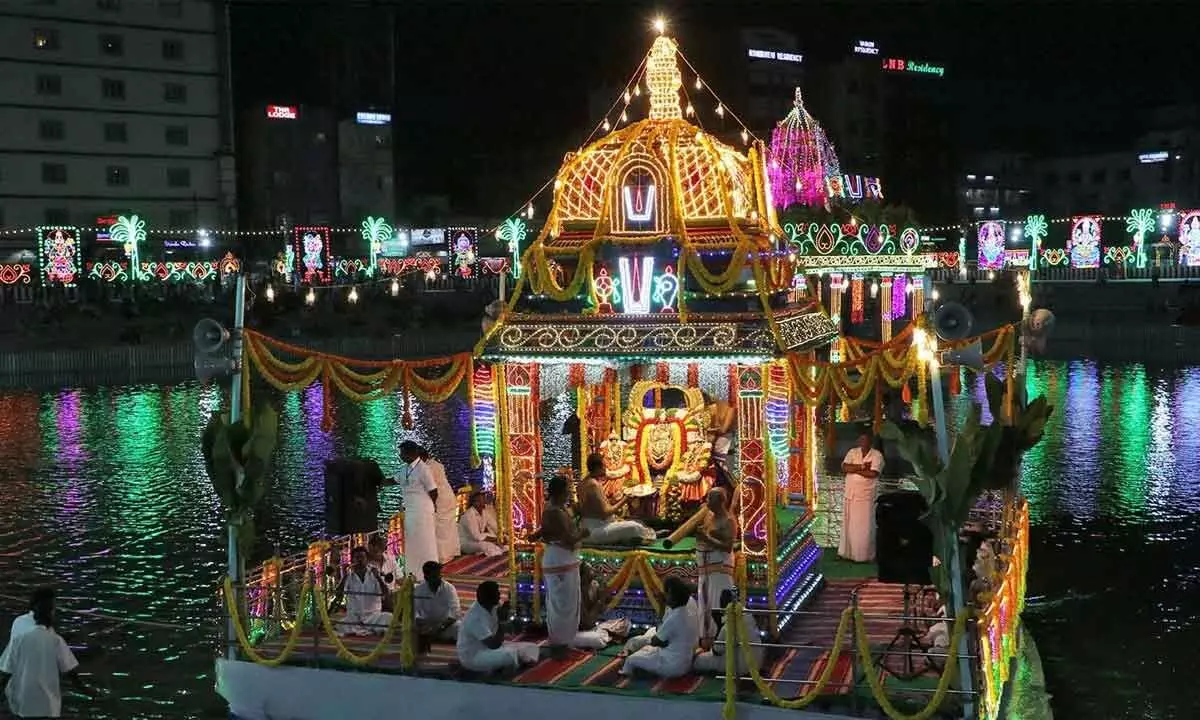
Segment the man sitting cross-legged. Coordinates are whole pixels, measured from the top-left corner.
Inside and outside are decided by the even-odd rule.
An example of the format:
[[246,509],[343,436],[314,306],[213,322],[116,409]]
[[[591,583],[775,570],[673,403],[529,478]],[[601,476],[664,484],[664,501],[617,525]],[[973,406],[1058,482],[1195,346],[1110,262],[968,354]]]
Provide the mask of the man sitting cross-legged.
[[414,614],[419,652],[426,652],[434,641],[452,642],[456,640],[460,626],[461,605],[456,588],[450,583],[443,581],[441,564],[433,560],[425,562],[422,569],[425,582],[414,587]]
[[484,673],[514,670],[524,664],[532,664],[538,661],[539,653],[537,644],[521,642],[504,642],[503,626],[509,621],[509,603],[500,604],[500,592],[498,584],[493,581],[485,581],[477,587],[476,600],[463,619],[457,638],[457,656],[462,667],[470,671]]
[[383,601],[388,595],[387,584],[377,569],[368,565],[366,547],[358,546],[351,551],[351,569],[343,576],[335,592],[330,612],[345,604],[346,615],[336,628],[339,635],[366,635],[383,633],[392,621],[392,613],[383,611]]
[[660,626],[626,642],[625,651],[630,652],[620,671],[621,675],[631,675],[637,670],[664,678],[680,677],[691,671],[693,659],[699,639],[699,622],[697,606],[689,586],[678,578],[668,577],[663,584],[667,608]]

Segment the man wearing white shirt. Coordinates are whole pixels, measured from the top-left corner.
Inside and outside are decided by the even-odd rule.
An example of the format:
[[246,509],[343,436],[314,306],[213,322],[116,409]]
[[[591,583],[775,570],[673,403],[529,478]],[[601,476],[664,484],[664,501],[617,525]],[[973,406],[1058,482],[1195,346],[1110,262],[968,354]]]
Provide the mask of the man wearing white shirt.
[[498,544],[498,530],[492,519],[493,516],[486,511],[486,499],[483,493],[475,492],[470,496],[469,505],[458,521],[461,549],[464,554],[481,554],[491,558],[504,553],[504,549]]
[[367,561],[369,566],[377,570],[389,590],[395,590],[401,578],[400,570],[393,556],[387,549],[387,543],[382,534],[375,534],[369,540],[367,550]]
[[35,592],[32,613],[35,626],[13,637],[0,660],[0,675],[5,681],[5,694],[9,710],[16,718],[61,718],[61,697],[60,676],[64,674],[71,678],[81,692],[90,696],[95,693],[82,682],[77,672],[78,663],[64,640],[54,629],[54,592],[44,588]]
[[626,659],[619,673],[628,676],[640,671],[664,678],[682,677],[691,671],[694,656],[699,640],[699,610],[687,584],[675,577],[668,577],[663,584],[668,608],[660,625],[641,636],[630,640],[625,647],[626,652],[632,652]]
[[858,438],[856,446],[848,451],[842,464],[842,470],[845,474],[845,483],[841,540],[838,552],[840,557],[856,562],[872,562],[875,556],[874,539],[874,508],[878,480],[884,464],[882,453],[874,448],[871,435],[865,432]]
[[501,626],[508,621],[509,613],[508,603],[500,604],[500,593],[498,584],[493,581],[486,581],[478,585],[475,602],[465,616],[458,634],[456,649],[458,659],[463,668],[472,672],[489,673],[506,670],[514,670],[524,664],[535,664],[540,656],[537,644],[520,642],[504,642]]
[[337,588],[330,612],[343,604],[347,607],[345,616],[337,626],[338,635],[368,635],[384,633],[392,621],[392,613],[383,611],[383,601],[388,595],[387,584],[376,569],[367,564],[367,550],[359,545],[351,551],[352,563],[350,570],[343,576]]
[[403,488],[404,514],[404,537],[403,546],[405,571],[415,576],[418,583],[422,581],[422,568],[426,562],[438,560],[439,552],[436,528],[436,505],[439,494],[435,477],[428,462],[424,459],[428,454],[422,447],[411,441],[403,441],[400,446],[400,458],[407,466],[407,471],[399,483]]
[[426,650],[433,641],[456,642],[460,625],[461,605],[456,589],[452,584],[443,581],[441,576],[442,566],[434,561],[428,561],[422,569],[426,581],[414,587],[414,612],[416,628],[421,649]]

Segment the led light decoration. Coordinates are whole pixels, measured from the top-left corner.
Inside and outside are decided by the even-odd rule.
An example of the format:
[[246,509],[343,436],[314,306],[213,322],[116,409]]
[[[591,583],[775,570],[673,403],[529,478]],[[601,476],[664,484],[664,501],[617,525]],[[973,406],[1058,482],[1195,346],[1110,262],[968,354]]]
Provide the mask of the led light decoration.
[[907,309],[907,297],[909,289],[908,276],[904,274],[899,274],[893,277],[891,300],[891,316],[893,320],[905,318]]
[[361,222],[361,236],[368,242],[369,263],[366,269],[367,274],[373,276],[376,272],[379,256],[383,249],[383,244],[394,235],[395,230],[385,219],[371,216]]
[[604,265],[597,263],[594,266],[593,287],[593,294],[596,300],[596,306],[598,314],[610,314],[614,312],[614,304],[619,305],[621,301],[621,295],[618,289],[619,280],[610,277],[607,269]]
[[920,275],[914,275],[909,282],[912,289],[911,314],[914,321],[924,312],[925,304],[924,277]]
[[80,259],[79,228],[64,226],[53,226],[37,228],[40,267],[42,282],[47,285],[74,286],[79,275]]
[[477,257],[477,231],[472,228],[450,228],[448,232],[449,242],[449,251],[453,259],[455,273],[465,280],[474,276]]
[[1082,269],[1095,268],[1099,267],[1101,258],[1101,243],[1102,239],[1101,216],[1078,216],[1072,220],[1067,250],[1070,260],[1071,267]]
[[1005,256],[1005,235],[1003,223],[998,221],[988,221],[980,224],[977,237],[978,247],[978,265],[979,269],[998,270],[1004,268]]
[[129,216],[119,216],[110,228],[109,234],[112,241],[121,245],[129,262],[129,268],[134,280],[141,280],[140,245],[146,241],[146,231],[145,222],[136,215]]
[[906,254],[911,254],[917,251],[920,245],[920,236],[916,229],[911,227],[907,227],[900,233],[899,240],[899,246],[901,251]]
[[156,279],[165,283],[196,282],[203,282],[218,276],[218,268],[216,263],[205,261],[159,261],[142,263],[141,270],[141,279],[146,280]]
[[241,271],[241,262],[228,250],[217,264],[217,271],[222,275],[232,275]]
[[1059,248],[1051,248],[1047,249],[1043,249],[1040,254],[1040,260],[1041,264],[1052,267],[1059,266],[1065,266],[1069,264],[1070,258],[1066,250]]
[[680,287],[680,282],[672,266],[668,264],[664,269],[663,273],[655,278],[654,283],[653,301],[660,304],[659,312],[668,313],[673,313],[677,311],[676,302]]
[[311,284],[330,284],[333,274],[333,263],[330,245],[330,228],[326,226],[296,226],[293,231],[294,235],[292,247],[295,271],[303,282]]
[[1029,270],[1036,270],[1038,261],[1041,240],[1046,237],[1048,231],[1048,227],[1045,216],[1041,214],[1030,214],[1025,221],[1023,231],[1024,236],[1030,240],[1030,253]]
[[880,279],[881,288],[880,307],[880,336],[882,342],[889,342],[893,336],[893,321],[895,314],[893,306],[894,291],[893,277],[888,274],[883,274]]
[[649,117],[656,120],[681,118],[680,101],[680,91],[682,87],[682,78],[676,61],[677,45],[671,38],[661,35],[653,43],[647,61],[645,76],[649,92],[650,109]]
[[1146,250],[1146,235],[1155,228],[1155,212],[1151,209],[1132,209],[1126,221],[1126,231],[1133,234],[1133,243],[1132,248],[1134,265],[1138,268],[1145,268],[1147,259]]
[[862,323],[864,319],[864,279],[862,274],[856,273],[851,275],[851,323],[856,324]]
[[1181,213],[1179,227],[1179,264],[1193,267],[1200,266],[1200,210],[1192,210]]
[[801,89],[797,87],[794,93],[793,108],[772,132],[767,165],[773,200],[776,207],[782,209],[798,204],[809,206],[821,206],[826,203],[828,194],[824,178],[840,175],[839,162],[834,148],[823,128],[805,108]]
[[32,266],[28,263],[0,263],[0,285],[30,284]]
[[127,272],[128,262],[106,261],[92,262],[88,261],[85,266],[86,279],[107,283],[125,282],[130,279]]
[[619,288],[622,294],[622,304],[623,312],[627,314],[646,314],[650,312],[652,297],[652,282],[654,271],[655,258],[651,256],[641,258],[636,267],[632,267],[629,257],[619,257],[620,284]]
[[334,261],[334,278],[347,277],[352,278],[362,273],[371,274],[372,265],[360,258],[339,258]]
[[512,273],[515,278],[520,277],[521,273],[520,257],[521,253],[521,243],[525,241],[528,235],[528,227],[525,221],[518,217],[507,218],[497,229],[496,238],[500,241],[506,243],[508,250],[512,257]]

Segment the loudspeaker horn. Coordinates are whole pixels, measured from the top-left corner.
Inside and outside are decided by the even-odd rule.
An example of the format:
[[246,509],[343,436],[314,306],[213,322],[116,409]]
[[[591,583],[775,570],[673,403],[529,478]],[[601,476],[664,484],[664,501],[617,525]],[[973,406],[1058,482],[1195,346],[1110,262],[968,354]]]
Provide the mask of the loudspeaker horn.
[[970,336],[973,323],[973,315],[965,306],[954,302],[947,302],[936,309],[932,318],[933,329],[939,339],[946,341],[955,341],[964,339]]
[[984,363],[982,345],[980,341],[976,341],[964,347],[950,350],[941,353],[940,364],[945,365],[964,366],[977,371],[984,369]]
[[221,349],[230,336],[228,331],[219,322],[206,317],[198,322],[193,331],[193,339],[197,352],[211,354],[215,353]]

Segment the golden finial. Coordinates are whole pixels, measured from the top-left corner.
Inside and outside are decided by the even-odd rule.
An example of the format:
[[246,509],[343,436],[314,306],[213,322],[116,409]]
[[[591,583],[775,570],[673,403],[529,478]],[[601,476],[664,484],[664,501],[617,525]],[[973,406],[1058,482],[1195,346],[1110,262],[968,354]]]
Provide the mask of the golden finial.
[[682,87],[682,77],[676,61],[677,47],[673,39],[661,34],[654,42],[647,62],[646,79],[649,90],[650,109],[649,114],[650,119],[682,119],[680,103],[680,91]]

